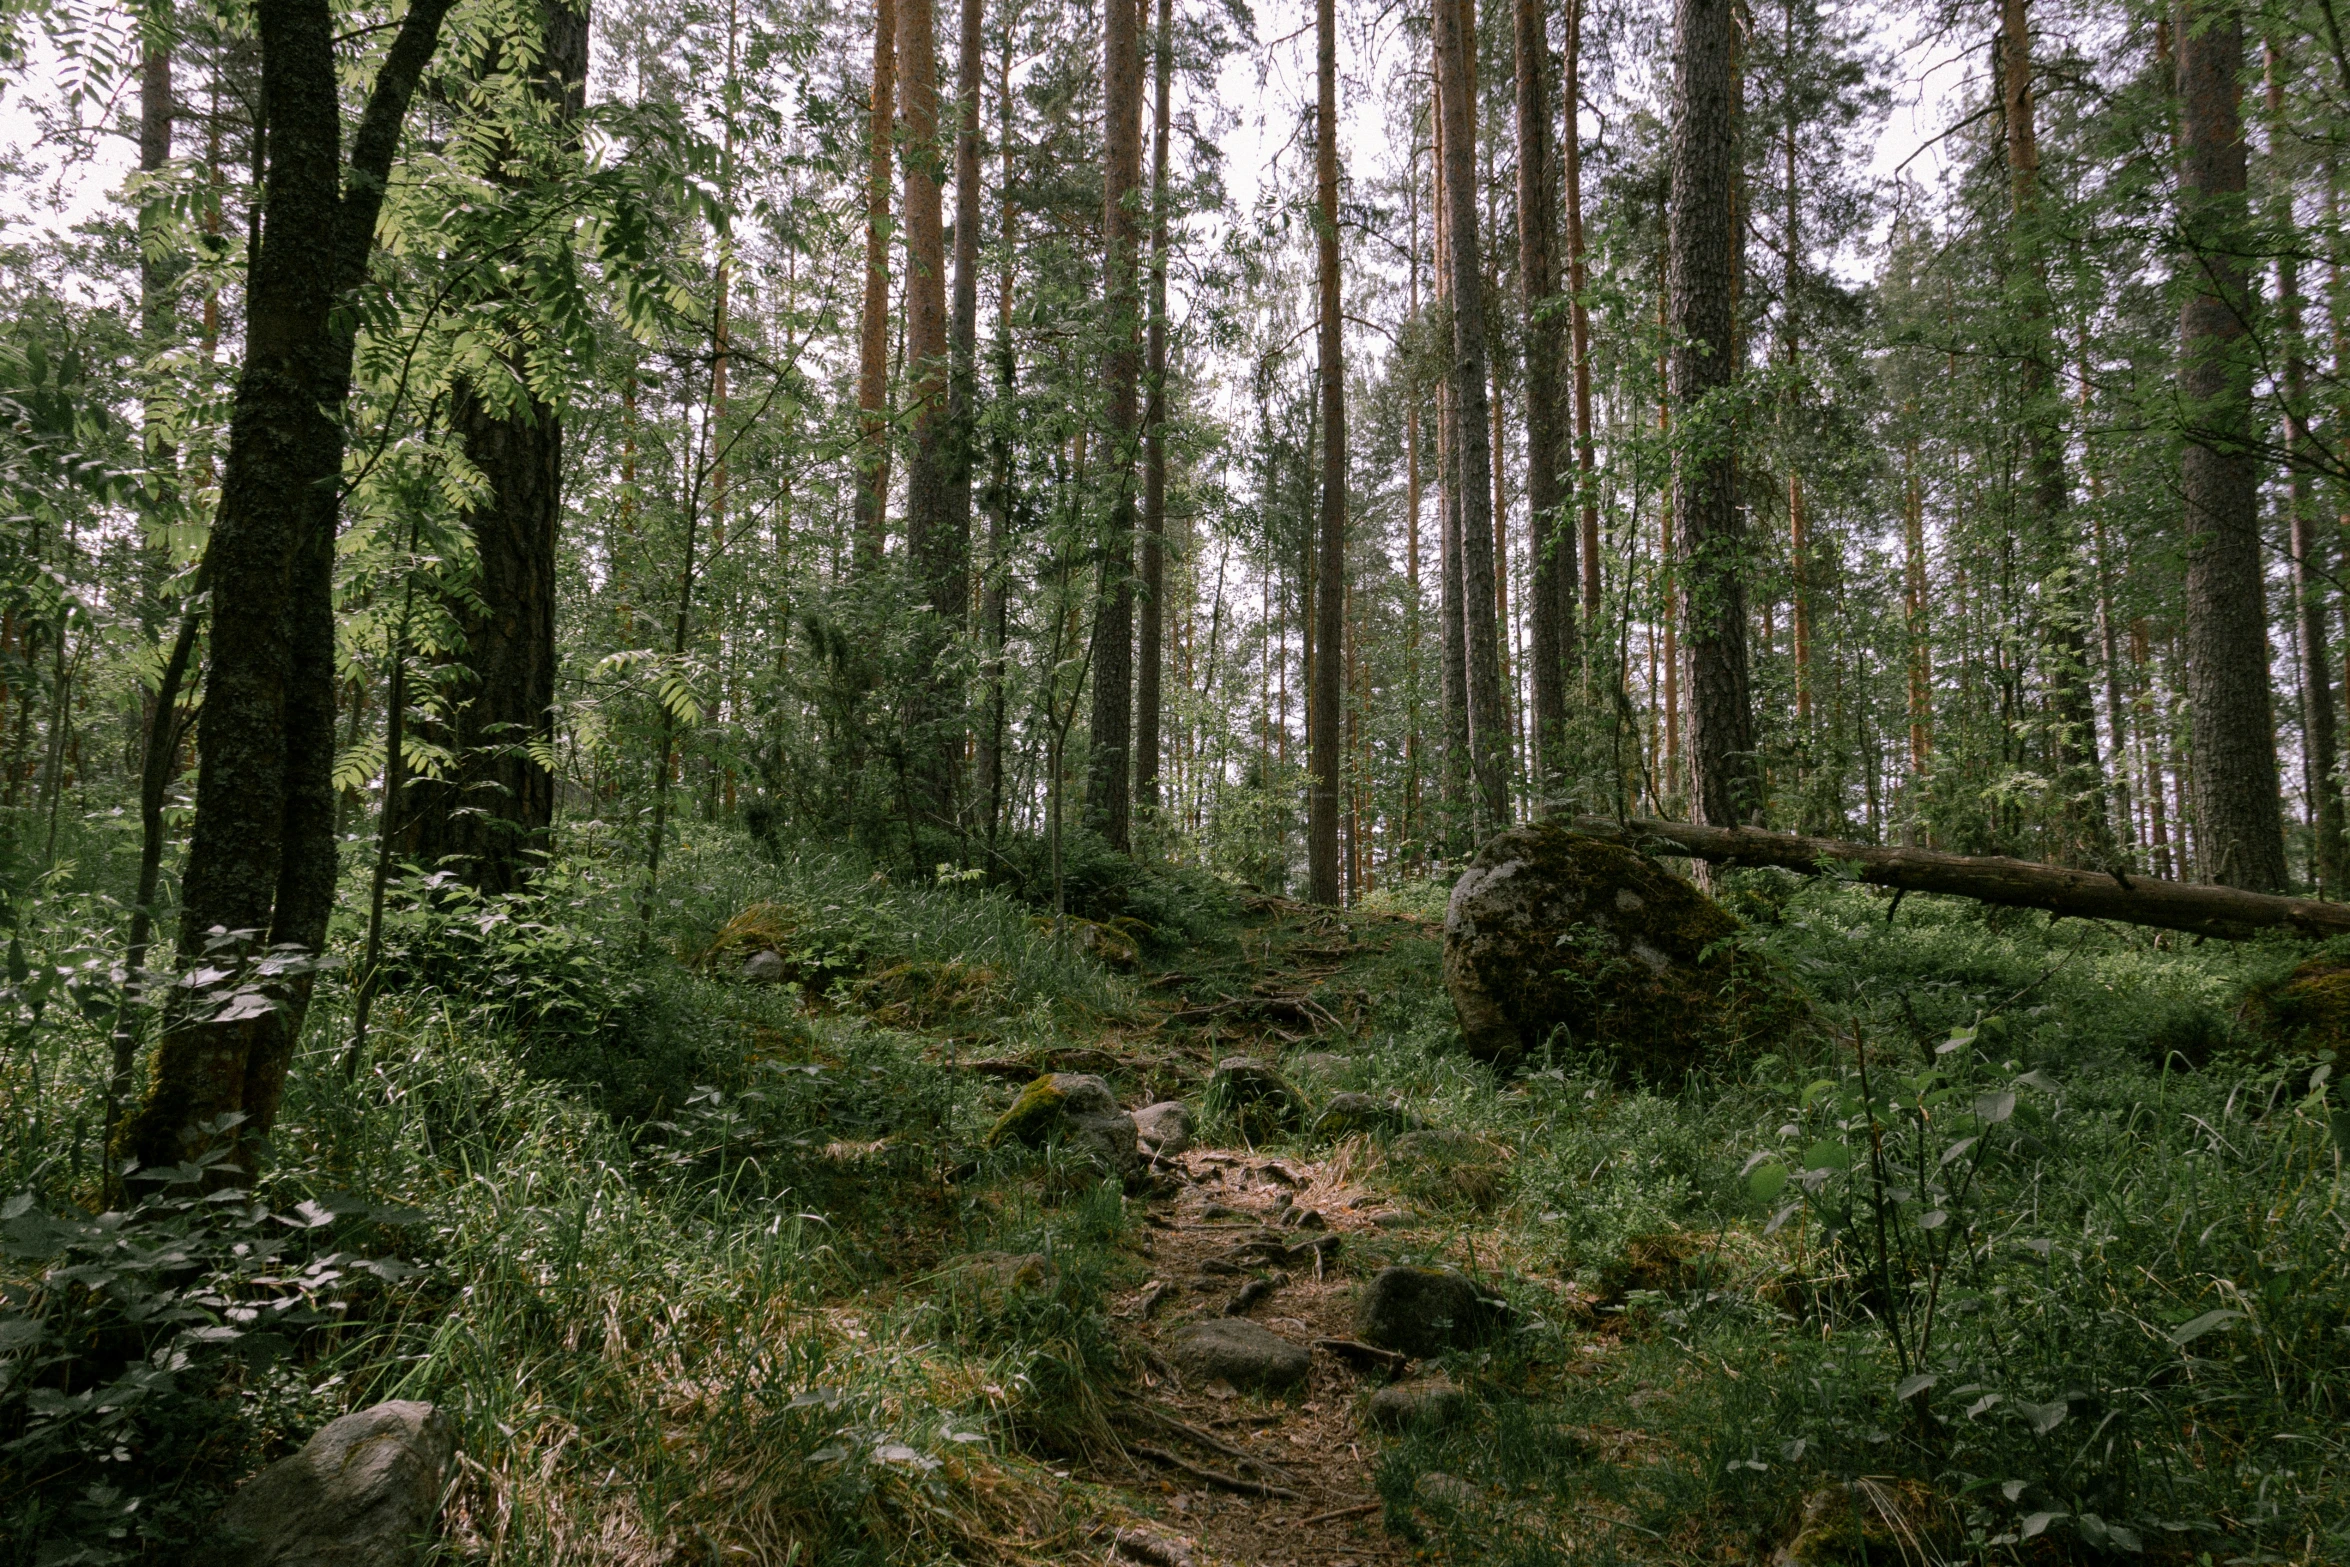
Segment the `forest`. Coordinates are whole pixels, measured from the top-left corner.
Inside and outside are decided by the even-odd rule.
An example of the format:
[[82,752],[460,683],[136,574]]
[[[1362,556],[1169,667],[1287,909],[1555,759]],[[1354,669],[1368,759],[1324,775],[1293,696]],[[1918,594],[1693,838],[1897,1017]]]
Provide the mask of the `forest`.
[[2350,714],[2350,46],[2333,0],[671,0],[0,0],[0,1567],[480,1563],[1273,1566],[2350,1562],[2350,1104]]

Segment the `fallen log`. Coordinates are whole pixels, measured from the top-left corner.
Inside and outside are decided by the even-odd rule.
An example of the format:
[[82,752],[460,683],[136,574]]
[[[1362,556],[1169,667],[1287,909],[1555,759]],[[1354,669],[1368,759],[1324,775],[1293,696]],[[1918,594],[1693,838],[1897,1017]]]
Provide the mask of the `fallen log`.
[[1913,891],[1961,896],[2001,905],[2045,909],[2054,915],[2115,921],[2237,940],[2265,929],[2283,929],[2314,939],[2350,934],[2350,904],[2268,895],[2215,885],[2186,884],[2123,872],[2071,869],[1998,856],[1966,856],[1916,848],[1877,846],[1741,827],[1725,828],[1647,818],[1618,822],[1600,818],[1577,818],[1576,830],[1631,840],[1653,851],[1686,855],[1719,864],[1779,868],[1805,874],[1837,874],[1905,894]]

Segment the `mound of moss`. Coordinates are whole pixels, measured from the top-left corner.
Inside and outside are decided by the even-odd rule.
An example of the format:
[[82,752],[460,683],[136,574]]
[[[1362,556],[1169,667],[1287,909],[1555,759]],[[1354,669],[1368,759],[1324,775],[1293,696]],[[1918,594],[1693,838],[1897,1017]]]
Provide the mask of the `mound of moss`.
[[2350,1043],[2350,958],[2322,954],[2303,961],[2280,979],[2250,988],[2241,1008],[2241,1019],[2261,1038],[2283,1048],[2321,1055],[2333,1053],[2338,1061],[2343,1048]]
[[1808,1011],[1795,989],[1735,940],[1740,923],[1685,880],[1621,843],[1537,822],[1497,835],[1477,853],[1453,890],[1446,915],[1444,973],[1467,1048],[1480,1059],[1507,1067],[1546,1045],[1605,1053],[1627,1077],[1671,1082],[1702,1062],[1801,1025]]

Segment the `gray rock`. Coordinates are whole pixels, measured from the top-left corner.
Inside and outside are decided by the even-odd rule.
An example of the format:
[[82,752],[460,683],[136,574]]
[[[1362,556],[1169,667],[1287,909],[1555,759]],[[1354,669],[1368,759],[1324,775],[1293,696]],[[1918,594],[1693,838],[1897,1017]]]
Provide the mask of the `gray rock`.
[[1191,1148],[1194,1126],[1191,1110],[1183,1102],[1169,1100],[1150,1105],[1133,1113],[1139,1137],[1145,1147],[1162,1157],[1176,1157]]
[[1446,1164],[1483,1156],[1488,1151],[1481,1140],[1468,1132],[1445,1128],[1410,1131],[1395,1139],[1389,1147],[1389,1158],[1415,1163]]
[[1234,1056],[1217,1062],[1206,1090],[1206,1103],[1232,1113],[1246,1132],[1255,1135],[1296,1123],[1308,1107],[1303,1097],[1272,1067],[1248,1057]]
[[1454,1512],[1480,1505],[1484,1500],[1482,1492],[1471,1483],[1441,1471],[1428,1471],[1418,1477],[1414,1485],[1415,1498],[1422,1504],[1440,1512]]
[[297,1453],[263,1471],[238,1491],[216,1519],[218,1532],[233,1550],[222,1555],[250,1567],[407,1567],[424,1559],[439,1513],[457,1441],[453,1422],[430,1403],[393,1400],[344,1416],[322,1427]]
[[1465,1391],[1450,1381],[1439,1377],[1392,1384],[1376,1390],[1364,1407],[1365,1421],[1380,1430],[1397,1431],[1417,1427],[1438,1427],[1453,1424],[1467,1413],[1470,1401]]
[[1342,1054],[1322,1051],[1309,1051],[1290,1058],[1294,1070],[1327,1078],[1342,1076],[1353,1064],[1352,1058]]
[[1417,1357],[1484,1341],[1503,1323],[1502,1308],[1485,1300],[1470,1279],[1448,1269],[1393,1266],[1382,1269],[1360,1290],[1356,1305],[1356,1333],[1368,1342]]
[[1241,1389],[1277,1391],[1303,1383],[1311,1370],[1311,1353],[1302,1347],[1243,1317],[1201,1319],[1180,1329],[1173,1339],[1170,1358],[1187,1377],[1199,1383],[1222,1379]]
[[1313,1122],[1312,1129],[1317,1135],[1335,1137],[1353,1134],[1408,1130],[1420,1124],[1399,1103],[1362,1092],[1344,1091],[1331,1095]]
[[756,983],[780,983],[788,978],[789,970],[785,960],[779,952],[770,949],[752,953],[743,965],[742,979]]
[[1119,1110],[1113,1093],[1101,1078],[1088,1074],[1052,1073],[1032,1081],[986,1136],[989,1147],[1015,1140],[1035,1147],[1056,1139],[1089,1155],[1111,1172],[1132,1181],[1145,1169],[1135,1119]]

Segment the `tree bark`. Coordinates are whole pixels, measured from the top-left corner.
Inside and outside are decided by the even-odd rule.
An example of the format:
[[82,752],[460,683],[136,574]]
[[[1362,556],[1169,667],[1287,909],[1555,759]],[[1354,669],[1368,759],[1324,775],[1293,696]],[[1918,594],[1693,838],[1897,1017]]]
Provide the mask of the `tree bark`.
[[[449,418],[470,463],[485,479],[489,495],[465,517],[476,555],[468,592],[452,596],[448,607],[463,642],[445,742],[455,761],[445,777],[416,780],[403,810],[403,852],[428,868],[451,864],[476,890],[496,895],[519,890],[543,854],[554,811],[554,780],[544,761],[554,733],[556,550],[561,511],[563,432],[560,412],[529,388],[525,346],[517,334],[506,344],[507,371],[516,389],[500,406],[468,379],[453,387]],[[563,129],[563,147],[577,151],[577,122],[584,106],[590,27],[584,0],[543,0],[531,96]],[[561,168],[517,169],[520,153],[511,135],[495,137],[491,178],[502,184],[560,180]],[[523,309],[520,300],[497,301],[501,312]]]
[[855,559],[861,571],[878,568],[884,552],[889,456],[889,216],[892,179],[897,20],[895,0],[876,0],[867,147],[865,262],[859,340],[858,407],[860,411]]
[[1525,341],[1526,487],[1531,558],[1532,777],[1545,790],[1558,783],[1577,640],[1575,626],[1578,585],[1576,520],[1560,485],[1559,468],[1565,449],[1559,420],[1557,372],[1564,355],[1560,320],[1555,310],[1553,163],[1547,65],[1548,41],[1542,0],[1514,0],[1515,112],[1518,141],[1517,198],[1520,303]]
[[1165,610],[1163,606],[1166,517],[1166,386],[1168,346],[1167,282],[1169,238],[1168,189],[1171,126],[1172,0],[1159,0],[1153,44],[1155,80],[1150,204],[1152,217],[1147,337],[1144,474],[1141,556],[1141,615],[1134,746],[1135,800],[1147,810],[1158,806]]
[[[2329,639],[2328,593],[2334,580],[2334,555],[2315,521],[2305,465],[2310,443],[2307,350],[2298,258],[2289,247],[2277,256],[2279,333],[2284,347],[2283,399],[2288,468],[2289,542],[2301,669],[2304,738],[2314,838],[2313,867],[2321,894],[2339,898],[2344,890],[2344,804]],[[2272,159],[2286,159],[2284,81],[2287,65],[2273,43],[2266,50],[2266,86]],[[2294,232],[2290,166],[2279,171],[2279,231]]]
[[1603,586],[1592,406],[1589,315],[1584,296],[1587,280],[1581,170],[1579,101],[1583,0],[1567,0],[1562,92],[1564,119],[1562,142],[1571,314],[1576,454],[1576,485],[1580,502],[1582,620],[1586,636],[1599,624]]
[[1317,579],[1314,597],[1316,654],[1311,687],[1308,848],[1310,901],[1327,905],[1340,903],[1339,774],[1341,767],[1343,654],[1348,473],[1338,212],[1338,105],[1334,0],[1316,0],[1318,92],[1316,157],[1317,211],[1318,358],[1322,421],[1322,460]]
[[2001,0],[2000,65],[2006,155],[2010,187],[2010,260],[2023,340],[2019,357],[2021,406],[2031,479],[2026,512],[2035,524],[2029,546],[2039,560],[2043,594],[2038,610],[2053,726],[2051,756],[2060,805],[2058,855],[2069,860],[2102,860],[2112,849],[2097,735],[2086,631],[2091,574],[2079,548],[2078,529],[2066,521],[2070,506],[2063,399],[2055,378],[2056,353],[2042,232],[2029,0]]
[[982,208],[980,184],[981,141],[980,130],[984,0],[961,0],[956,81],[954,264],[950,327],[950,461],[947,525],[968,551],[971,528],[978,391],[976,352],[977,304]]
[[[450,0],[412,0],[376,77],[344,166],[332,11],[324,0],[263,0],[256,11],[268,132],[261,232],[247,283],[247,350],[233,409],[221,502],[209,549],[216,616],[198,731],[197,809],[182,895],[181,958],[200,965],[165,1032],[144,1106],[123,1128],[122,1151],[153,1167],[255,1144],[273,1125],[326,936],[336,870],[333,821],[334,634],[332,572],[353,345],[351,294],[363,280],[405,112],[436,43]],[[286,963],[259,964],[264,949]]]
[[1475,46],[1474,0],[1436,0],[1434,31],[1443,150],[1447,263],[1452,323],[1452,463],[1459,479],[1448,499],[1458,518],[1470,757],[1480,808],[1479,834],[1497,832],[1509,824],[1510,721],[1503,698],[1499,650],[1484,296],[1476,196],[1473,62]]
[[1133,481],[1139,420],[1140,343],[1137,216],[1133,201],[1141,181],[1142,66],[1137,7],[1133,0],[1111,0],[1104,12],[1104,315],[1107,418],[1105,480],[1112,500],[1102,541],[1091,709],[1088,808],[1091,825],[1117,850],[1131,847],[1131,768],[1135,500]]
[[2179,383],[2183,420],[2182,488],[2187,538],[2186,664],[2198,802],[2197,856],[2210,880],[2255,891],[2275,892],[2286,884],[2279,774],[2271,713],[2264,587],[2260,559],[2252,427],[2252,289],[2248,274],[2247,157],[2238,106],[2245,47],[2240,13],[2229,0],[2192,6],[2179,43],[2181,123],[2180,228],[2184,240]]
[[915,688],[909,702],[915,775],[934,824],[951,824],[963,737],[952,682],[942,678],[939,665],[949,640],[966,621],[968,595],[968,540],[954,513],[956,454],[949,404],[951,375],[941,194],[936,22],[933,0],[897,0],[897,50],[904,130],[902,194],[906,258],[904,356],[912,437],[907,468],[906,539],[925,605],[916,632]]
[[[992,846],[1002,823],[1004,796],[1004,745],[1007,723],[1005,678],[1008,631],[1008,557],[1013,485],[1012,448],[1009,432],[1000,420],[991,434],[991,476],[985,504],[988,542],[980,589],[981,634],[985,645],[985,707],[975,748],[978,797],[987,840]],[[1012,191],[1013,106],[1010,91],[1012,41],[1008,28],[998,63],[999,151],[1000,160],[998,313],[994,349],[998,398],[1008,407],[1015,380],[1016,364],[1011,328],[1017,242],[1017,214]]]
[[2046,909],[2057,915],[2110,920],[2231,939],[2267,929],[2284,929],[2314,940],[2350,934],[2350,905],[2175,882],[2117,872],[2074,869],[1997,856],[1963,856],[1913,848],[1888,847],[1762,831],[1640,818],[1620,824],[1602,817],[1575,820],[1575,829],[1603,836],[1626,835],[1656,852],[1688,855],[1718,864],[1780,868],[1806,874],[1829,873],[1893,889],[1960,896],[2010,906]]
[[1736,432],[1723,402],[1737,375],[1734,308],[1739,249],[1734,203],[1737,151],[1733,81],[1735,30],[1732,0],[1676,0],[1668,257],[1669,395],[1679,414],[1673,499],[1686,620],[1682,633],[1689,664],[1689,735],[1694,807],[1701,821],[1733,825],[1762,804],[1756,764],[1746,636],[1745,532],[1737,502]]

